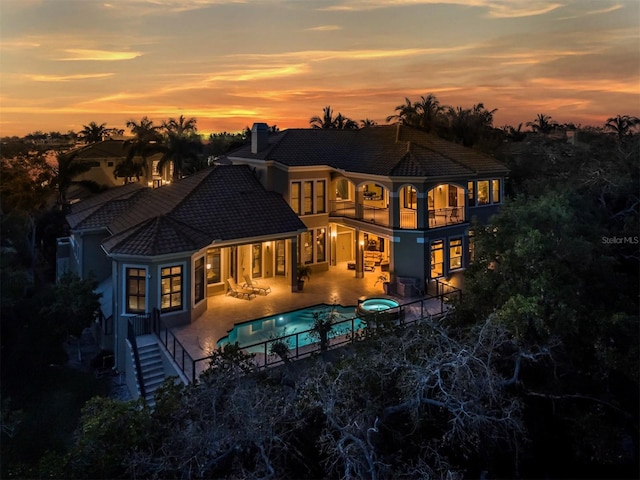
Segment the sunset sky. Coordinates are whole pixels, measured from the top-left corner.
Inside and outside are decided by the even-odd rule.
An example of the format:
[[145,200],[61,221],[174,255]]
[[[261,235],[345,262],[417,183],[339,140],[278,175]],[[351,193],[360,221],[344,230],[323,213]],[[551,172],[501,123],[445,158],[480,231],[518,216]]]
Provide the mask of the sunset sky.
[[619,114],[640,116],[640,0],[248,0],[0,0],[0,136],[23,135],[35,131],[77,131],[90,122],[107,123],[107,127],[124,128],[126,121],[147,116],[156,122],[181,115],[197,118],[200,133],[240,130],[258,120],[283,128],[309,126],[309,117],[320,114],[325,105],[355,120],[370,118],[381,124],[406,97],[413,100],[432,92],[442,104],[467,108],[481,101],[489,109],[497,108],[494,126],[526,124],[542,112],[557,121],[601,126],[607,118]]

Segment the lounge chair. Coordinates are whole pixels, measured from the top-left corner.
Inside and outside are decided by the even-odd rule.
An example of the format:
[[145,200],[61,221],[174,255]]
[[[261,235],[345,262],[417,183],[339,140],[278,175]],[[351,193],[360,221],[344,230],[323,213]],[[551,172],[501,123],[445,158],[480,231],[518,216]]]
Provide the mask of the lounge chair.
[[262,294],[266,295],[271,292],[270,286],[264,286],[259,284],[248,275],[245,274],[244,277],[245,282],[242,288],[251,289],[256,293]]
[[230,293],[236,297],[245,298],[249,300],[256,296],[253,289],[244,288],[237,285],[237,284],[233,278],[228,278],[227,280],[229,287],[228,295]]

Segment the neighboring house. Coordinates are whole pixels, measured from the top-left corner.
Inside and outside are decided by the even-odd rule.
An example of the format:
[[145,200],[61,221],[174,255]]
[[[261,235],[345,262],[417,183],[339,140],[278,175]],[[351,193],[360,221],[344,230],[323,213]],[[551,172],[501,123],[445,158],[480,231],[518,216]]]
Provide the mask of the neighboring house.
[[[71,237],[59,240],[59,245],[66,245],[69,253],[66,262],[69,270],[85,278],[91,275],[100,282],[98,292],[103,293],[102,314],[110,327],[104,329],[103,345],[114,349],[118,368],[123,371],[127,353],[126,340],[128,319],[158,308],[165,324],[170,327],[191,322],[207,310],[207,296],[226,292],[226,278],[242,279],[243,272],[251,271],[254,276],[273,276],[277,252],[289,257],[283,260],[287,270],[279,272],[291,278],[292,290],[295,290],[296,240],[307,228],[279,194],[265,190],[247,165],[208,168],[171,184],[153,189],[136,184],[129,184],[111,189],[88,200],[73,205],[67,219],[71,228]],[[64,249],[59,247],[59,259],[63,265]]]
[[504,179],[508,172],[507,168],[493,157],[402,125],[372,127],[355,130],[291,129],[270,136],[266,124],[253,124],[252,143],[227,155],[233,164],[246,164],[255,169],[264,186],[283,195],[308,228],[298,242],[298,261],[321,271],[341,261],[348,261],[358,277],[373,266],[380,264],[397,276],[415,278],[420,288],[428,288],[434,279],[442,279],[461,287],[461,274],[473,256],[472,218],[487,223],[503,201]]
[[[75,150],[77,161],[91,165],[91,169],[73,180],[89,180],[108,187],[122,185],[126,181],[140,183],[144,185],[157,187],[170,182],[172,173],[170,164],[162,172],[158,172],[158,164],[161,154],[150,155],[146,160],[147,168],[139,180],[134,177],[127,179],[121,177],[115,178],[114,172],[118,164],[125,161],[130,147],[124,140],[116,140],[110,139],[81,147]],[[134,157],[135,162],[143,162],[141,157]]]

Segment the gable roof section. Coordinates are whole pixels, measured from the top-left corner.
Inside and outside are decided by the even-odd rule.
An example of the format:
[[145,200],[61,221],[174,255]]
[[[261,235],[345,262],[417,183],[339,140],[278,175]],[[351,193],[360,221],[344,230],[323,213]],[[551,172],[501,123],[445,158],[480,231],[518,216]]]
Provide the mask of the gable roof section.
[[402,125],[389,125],[350,130],[310,129],[289,129],[269,137],[269,147],[255,155],[248,144],[228,154],[230,158],[273,160],[292,167],[299,166],[318,166],[325,165],[350,172],[389,176],[418,176],[423,177],[449,175],[471,175],[497,173],[506,173],[506,167],[494,158],[490,156],[445,140],[433,135]]
[[307,228],[279,194],[266,191],[247,165],[210,167],[186,178],[156,189],[147,191],[137,199],[135,205],[112,222],[109,227],[113,235],[102,244],[109,254],[150,256],[193,251],[198,250],[215,241],[240,241],[257,237],[294,234]]
[[81,147],[75,151],[78,159],[83,160],[110,158],[122,158],[126,156],[129,146],[125,147],[125,140],[105,140]]
[[137,183],[130,183],[125,185],[112,188],[95,196],[82,201],[71,206],[71,213],[66,216],[66,219],[72,229],[106,228],[113,219],[117,217],[120,213],[130,207],[135,200],[135,198],[149,188]]

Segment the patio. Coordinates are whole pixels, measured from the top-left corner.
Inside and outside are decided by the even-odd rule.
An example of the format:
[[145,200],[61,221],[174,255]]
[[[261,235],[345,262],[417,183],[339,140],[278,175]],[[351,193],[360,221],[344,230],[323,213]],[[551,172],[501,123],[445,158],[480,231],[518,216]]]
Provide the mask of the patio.
[[331,304],[336,303],[345,306],[356,306],[358,298],[362,296],[384,295],[382,283],[374,284],[381,274],[380,267],[364,273],[364,278],[355,278],[355,271],[347,269],[347,262],[342,262],[324,272],[316,272],[306,281],[302,292],[291,292],[290,280],[283,277],[273,277],[265,279],[257,279],[257,284],[271,287],[271,292],[267,295],[258,295],[250,300],[224,295],[213,296],[208,299],[208,310],[200,317],[189,325],[173,328],[172,331],[194,360],[210,355],[217,347],[217,341],[226,335],[233,328],[234,324],[323,303]]

